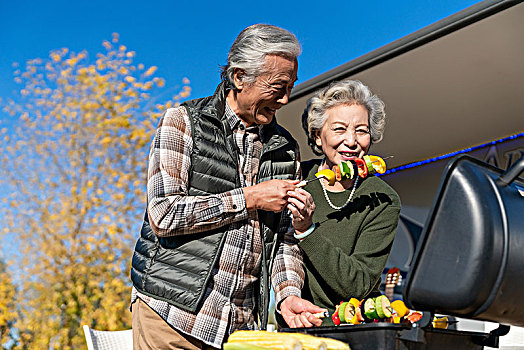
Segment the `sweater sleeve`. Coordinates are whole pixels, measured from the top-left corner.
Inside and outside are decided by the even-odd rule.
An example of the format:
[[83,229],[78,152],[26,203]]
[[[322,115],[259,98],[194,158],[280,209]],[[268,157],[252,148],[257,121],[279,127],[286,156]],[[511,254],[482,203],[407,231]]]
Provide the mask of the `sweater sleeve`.
[[[305,255],[305,259],[309,260],[324,283],[343,300],[352,297],[360,298],[368,294],[376,284],[382,273],[390,253],[397,228],[400,206],[388,205],[378,210],[374,210],[363,222],[361,231],[353,251],[349,254],[338,247],[335,247],[331,241],[323,236],[321,225],[311,234],[303,240],[299,244]],[[353,225],[350,229],[356,229]]]

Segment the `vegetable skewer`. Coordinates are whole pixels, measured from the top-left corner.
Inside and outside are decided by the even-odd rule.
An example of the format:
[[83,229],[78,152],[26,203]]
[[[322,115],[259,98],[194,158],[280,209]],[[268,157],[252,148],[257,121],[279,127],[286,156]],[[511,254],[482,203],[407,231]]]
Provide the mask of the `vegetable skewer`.
[[386,166],[384,159],[392,158],[394,156],[390,156],[383,158],[373,155],[366,155],[362,158],[357,158],[334,165],[332,170],[330,169],[323,169],[316,173],[314,179],[304,180],[300,181],[295,187],[303,187],[309,183],[323,178],[328,181],[329,185],[333,185],[337,180],[340,181],[354,178],[357,175],[363,178],[371,174],[377,173],[382,174],[386,172]]

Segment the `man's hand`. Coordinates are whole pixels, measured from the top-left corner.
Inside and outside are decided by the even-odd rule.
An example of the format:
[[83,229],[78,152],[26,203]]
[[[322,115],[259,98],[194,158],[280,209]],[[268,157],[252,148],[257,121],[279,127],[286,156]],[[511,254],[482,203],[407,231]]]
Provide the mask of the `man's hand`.
[[325,309],[317,306],[306,300],[296,296],[288,296],[280,305],[281,314],[288,325],[292,328],[319,326],[322,324],[322,319],[318,318],[313,315],[315,313],[328,311]]
[[299,180],[284,180],[272,179],[274,180],[265,181],[253,186],[245,187],[243,189],[246,202],[246,207],[248,211],[259,209],[276,212],[280,212],[286,208],[288,197],[288,191],[293,191]]

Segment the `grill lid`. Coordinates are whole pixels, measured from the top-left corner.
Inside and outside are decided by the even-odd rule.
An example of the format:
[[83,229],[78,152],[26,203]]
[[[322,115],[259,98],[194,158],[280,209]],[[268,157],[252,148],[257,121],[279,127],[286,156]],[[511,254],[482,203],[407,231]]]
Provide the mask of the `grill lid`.
[[524,290],[524,206],[524,181],[517,176],[524,170],[524,156],[507,172],[467,155],[462,155],[452,160],[444,172],[435,198],[416,250],[403,292],[404,299],[411,308],[468,318],[491,321],[518,326],[524,326],[524,300],[520,295]]

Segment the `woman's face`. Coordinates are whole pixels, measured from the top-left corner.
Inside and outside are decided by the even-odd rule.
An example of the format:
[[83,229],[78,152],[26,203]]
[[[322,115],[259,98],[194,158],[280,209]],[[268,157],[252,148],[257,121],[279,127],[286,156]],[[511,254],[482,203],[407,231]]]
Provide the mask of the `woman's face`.
[[316,144],[322,149],[326,157],[326,165],[330,168],[334,165],[355,158],[362,158],[368,151],[370,146],[371,140],[369,129],[369,121],[367,109],[361,105],[356,104],[350,105],[339,105],[329,109],[327,112],[327,119],[321,130],[317,132],[315,140]]

